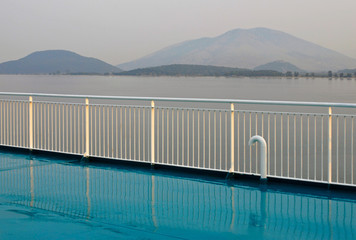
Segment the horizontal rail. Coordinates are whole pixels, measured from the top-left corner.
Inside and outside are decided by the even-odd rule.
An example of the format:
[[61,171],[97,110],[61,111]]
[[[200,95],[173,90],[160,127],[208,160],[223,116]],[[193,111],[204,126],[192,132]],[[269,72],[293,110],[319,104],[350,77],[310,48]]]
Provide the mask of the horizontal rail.
[[22,96],[45,97],[70,98],[78,98],[83,99],[87,98],[90,99],[125,100],[148,101],[153,101],[176,102],[190,102],[213,103],[232,103],[241,104],[264,105],[291,106],[299,106],[322,107],[327,107],[350,108],[356,108],[356,103],[344,103],[322,102],[313,102],[291,101],[281,101],[259,100],[254,100],[232,99],[220,99],[198,98],[178,98],[156,97],[141,97],[119,96],[111,96],[89,95],[81,95],[59,94],[31,93],[0,92],[0,95],[13,96]]

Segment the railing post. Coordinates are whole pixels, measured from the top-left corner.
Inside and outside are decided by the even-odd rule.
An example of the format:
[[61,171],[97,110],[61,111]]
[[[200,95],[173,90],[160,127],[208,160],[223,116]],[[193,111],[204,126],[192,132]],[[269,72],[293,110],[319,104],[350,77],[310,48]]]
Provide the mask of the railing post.
[[33,136],[33,100],[32,96],[29,96],[29,149],[32,150],[33,148],[33,139],[34,141]]
[[89,155],[89,100],[87,97],[85,100],[85,150],[84,157],[88,157]]
[[230,106],[231,114],[231,124],[230,122],[231,128],[230,126],[231,131],[230,136],[231,134],[231,140],[230,144],[231,150],[231,167],[229,172],[232,173],[234,173],[235,169],[234,158],[235,160],[234,153],[234,105],[232,102]]
[[328,183],[331,183],[332,179],[332,109],[333,108],[329,107],[329,111],[328,126]]
[[154,165],[155,161],[155,103],[152,99],[151,104],[151,165]]

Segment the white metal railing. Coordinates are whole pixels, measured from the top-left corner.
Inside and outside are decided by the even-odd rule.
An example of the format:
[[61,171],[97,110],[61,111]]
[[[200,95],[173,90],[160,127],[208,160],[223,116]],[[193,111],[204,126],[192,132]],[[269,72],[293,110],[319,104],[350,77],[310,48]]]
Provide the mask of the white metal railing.
[[267,176],[273,177],[342,185],[355,186],[355,162],[354,151],[356,134],[354,130],[356,104],[346,103],[332,103],[220,99],[164,98],[70,95],[19,93],[0,93],[0,145],[47,151],[75,154],[87,157],[96,157],[134,161],[235,173],[255,175],[260,175],[260,155],[258,146],[248,146],[249,139],[256,134],[261,136],[267,141]]

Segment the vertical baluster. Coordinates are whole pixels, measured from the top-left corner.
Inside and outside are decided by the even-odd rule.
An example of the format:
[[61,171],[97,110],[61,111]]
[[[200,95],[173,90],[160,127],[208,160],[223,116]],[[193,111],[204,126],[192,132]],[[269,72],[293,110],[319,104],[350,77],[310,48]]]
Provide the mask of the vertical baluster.
[[294,176],[292,177],[296,178],[296,114],[294,114]]
[[289,177],[290,167],[290,138],[289,140],[290,132],[290,117],[288,112],[287,117],[287,177]]
[[320,150],[321,154],[321,179],[323,182],[324,178],[324,166],[323,168],[324,164],[323,162],[324,160],[324,152],[323,147],[324,139],[323,134],[324,136],[324,126],[323,128],[324,122],[324,116],[321,116],[321,137],[320,135],[321,142],[321,146],[320,144],[321,152]]
[[114,158],[114,150],[115,148],[114,145],[115,147],[114,142],[114,106],[111,106],[111,158]]
[[276,117],[277,119],[277,115],[278,114],[274,113],[274,172],[276,176],[277,174],[277,122]]
[[235,139],[234,132],[234,123],[235,125],[234,114],[235,112],[234,105],[232,102],[230,105],[230,118],[231,116],[230,123],[230,131],[231,129],[230,136],[231,140],[230,145],[230,151],[231,151],[230,155],[231,161],[230,159],[231,164],[230,162],[231,169],[230,167],[230,172],[233,173],[235,172],[235,166],[234,148],[235,150],[234,143]]
[[123,158],[127,159],[127,108],[125,105],[124,112],[124,149],[125,155],[124,153],[125,157]]
[[217,161],[216,152],[216,140],[217,136],[216,131],[216,110],[214,110],[214,124],[213,122],[214,128],[214,169],[216,169],[216,159]]
[[[331,183],[332,179],[332,109],[333,108],[329,107],[329,114],[328,135],[328,183]],[[338,139],[338,134],[337,137]]]
[[352,115],[351,120],[351,183],[354,184],[354,118]]
[[209,150],[208,155],[208,166],[209,170],[211,167],[211,112],[209,109],[208,114],[208,152]]
[[280,147],[281,154],[280,152],[281,160],[281,164],[280,168],[281,168],[280,172],[281,176],[285,175],[283,173],[283,163],[284,159],[283,152],[283,144],[284,140],[283,135],[283,115],[281,112],[280,122],[281,120],[280,125],[281,130],[280,128],[281,134],[280,132],[281,138],[281,149]]
[[336,182],[338,182],[339,178],[339,116],[336,116],[336,129],[337,127],[336,132]]
[[346,183],[346,118],[344,115],[344,144],[343,142],[344,146],[344,172],[343,176],[344,180],[344,183]]
[[174,110],[172,107],[171,112],[171,116],[172,114],[171,121],[171,127],[172,125],[171,130],[172,128],[171,133],[172,133],[171,136],[172,134],[171,138],[172,137],[171,141],[172,147],[171,145],[172,150],[171,155],[172,153],[172,158],[171,156],[172,160],[171,159],[173,165],[175,161],[174,158],[174,149],[175,151],[174,144],[174,135],[175,131],[174,126]]
[[316,167],[317,157],[317,140],[316,142],[317,134],[316,130],[317,128],[316,122],[317,118],[315,114],[314,117],[314,180],[316,180],[316,171],[317,165]]
[[154,101],[151,101],[151,164],[154,164],[155,162],[155,105]]
[[267,145],[268,149],[268,172],[270,175],[271,158],[270,144],[271,146],[270,142],[271,144],[270,137],[270,113],[268,113],[267,121],[267,125],[268,129],[267,127],[268,141],[268,147]]
[[116,141],[116,145],[115,143],[116,149],[116,158],[119,158],[119,148],[118,150],[119,146],[118,142],[119,140],[119,135],[118,124],[119,120],[118,115],[118,106],[116,106],[115,109],[116,119],[115,117],[115,122],[116,128],[115,126],[116,134],[116,138],[115,136]]
[[189,133],[190,129],[190,119],[189,117],[190,113],[188,108],[187,113],[187,166],[190,166],[190,131]]
[[161,112],[161,126],[162,124],[161,129],[161,162],[164,163],[164,145],[165,141],[164,136],[164,110],[162,107]]
[[[169,161],[169,150],[170,144],[169,139],[170,141],[169,134],[169,109],[167,109],[166,114],[166,129],[167,127],[166,132],[167,132],[166,139],[166,147],[167,145],[166,154],[166,163],[172,163],[167,161]],[[172,150],[173,152],[173,149]]]
[[177,140],[176,138],[177,149],[177,153],[176,151],[177,157],[177,164],[179,165],[180,160],[179,157],[180,148],[179,139],[179,131],[180,133],[179,124],[180,126],[179,121],[179,109],[176,109],[177,113],[176,120],[177,129],[176,130],[176,134]]
[[197,120],[198,120],[197,123],[198,124],[197,127],[197,134],[198,132],[197,136],[198,140],[197,138],[198,144],[198,167],[200,167],[200,110],[198,110],[198,111],[197,115],[198,113]]
[[157,132],[156,135],[157,136],[156,141],[157,141],[156,148],[156,162],[160,162],[160,148],[159,150],[160,144],[160,118],[159,114],[160,112],[160,108],[158,108],[156,112],[157,125],[156,132]]
[[184,164],[185,160],[185,137],[184,130],[185,126],[184,121],[185,121],[184,116],[184,109],[180,110],[182,111],[182,118],[181,116],[182,122],[182,132],[181,130],[182,138],[182,152],[181,156],[182,160],[182,165],[186,165]]
[[131,111],[132,107],[129,107],[129,159],[132,159],[132,109]]
[[243,154],[244,158],[244,165],[243,172],[246,173],[246,114],[244,111],[243,116],[243,149],[244,149],[243,153],[244,155]]

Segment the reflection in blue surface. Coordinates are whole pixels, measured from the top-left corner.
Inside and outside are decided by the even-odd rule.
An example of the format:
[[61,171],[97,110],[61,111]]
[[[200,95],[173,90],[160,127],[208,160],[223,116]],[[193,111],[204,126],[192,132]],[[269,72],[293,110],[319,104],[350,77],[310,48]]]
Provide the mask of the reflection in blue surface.
[[[111,166],[100,166],[93,164],[81,164],[74,162],[40,158],[30,160],[27,156],[0,153],[0,195],[2,206],[8,205],[7,213],[27,215],[39,226],[43,225],[39,230],[34,227],[26,232],[27,236],[42,236],[30,231],[51,231],[48,222],[37,219],[38,215],[45,216],[53,221],[66,221],[65,230],[72,229],[74,238],[88,238],[88,235],[76,232],[85,224],[89,223],[94,239],[112,237],[143,239],[173,239],[177,238],[190,239],[204,238],[209,239],[258,239],[356,239],[356,201],[352,199],[333,198],[307,194],[296,194],[268,189],[262,191],[257,187],[242,185],[228,185],[224,182],[196,179],[172,177],[155,172],[135,171],[131,169],[121,169]],[[25,229],[27,222],[17,220],[13,227],[9,222],[10,216],[6,221],[6,234],[0,235],[10,238],[22,235],[16,232],[18,227]],[[5,222],[0,219],[0,223],[3,227]],[[45,239],[49,235],[42,235]]]

